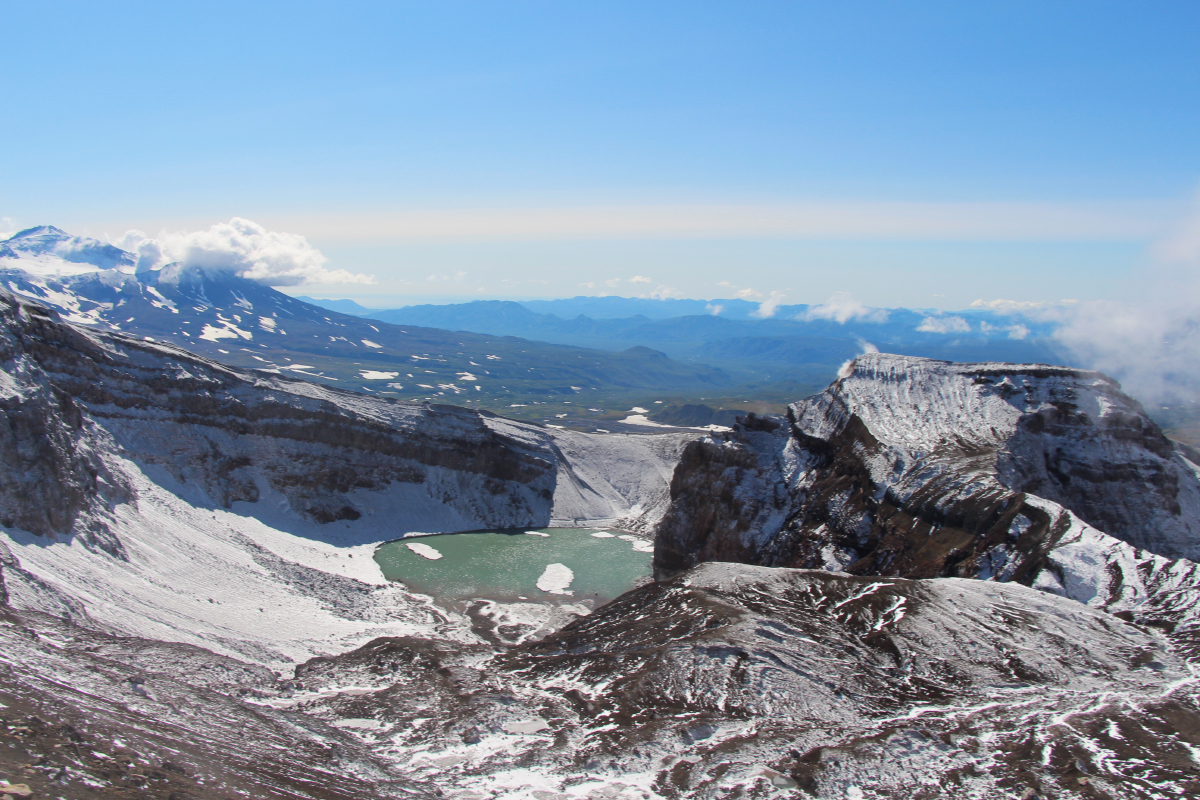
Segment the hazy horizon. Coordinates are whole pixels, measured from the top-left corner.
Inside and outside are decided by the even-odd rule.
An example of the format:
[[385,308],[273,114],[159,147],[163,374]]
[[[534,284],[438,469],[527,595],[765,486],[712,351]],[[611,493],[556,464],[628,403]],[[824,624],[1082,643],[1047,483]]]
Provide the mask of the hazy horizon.
[[374,308],[456,300],[617,296],[745,300],[762,303],[764,315],[779,304],[962,310],[976,303],[1027,309],[1070,308],[1061,335],[1087,363],[1155,385],[1200,363],[1200,83],[1200,5],[1190,2],[820,3],[482,4],[353,3],[330,12],[288,4],[108,5],[14,2],[5,5],[7,27],[40,35],[11,37],[0,55],[11,122],[0,135],[8,159],[0,191],[0,232],[46,224],[120,244],[154,265],[172,259],[227,268],[295,294],[351,299]]

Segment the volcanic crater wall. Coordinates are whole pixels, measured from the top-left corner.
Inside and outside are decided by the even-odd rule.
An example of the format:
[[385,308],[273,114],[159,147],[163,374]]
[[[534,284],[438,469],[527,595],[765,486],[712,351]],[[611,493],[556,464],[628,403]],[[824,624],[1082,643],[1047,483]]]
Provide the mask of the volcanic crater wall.
[[1067,518],[1046,511],[1044,499],[1056,503],[1113,537],[1167,558],[1200,557],[1200,481],[1190,452],[1171,443],[1135,401],[1121,393],[1116,382],[1098,373],[1037,365],[957,364],[879,354],[858,357],[850,372],[817,396],[792,405],[777,425],[750,418],[729,435],[690,445],[672,480],[671,503],[659,527],[654,569],[663,578],[707,560],[729,560],[773,566],[836,569],[863,575],[988,577],[1031,583],[1068,526]]
[[467,517],[484,525],[533,524],[550,520],[558,466],[551,448],[517,440],[491,427],[480,413],[452,407],[394,403],[284,378],[229,369],[169,346],[120,335],[95,333],[62,323],[53,312],[0,293],[0,403],[6,424],[0,434],[0,453],[9,469],[0,470],[0,522],[45,536],[103,528],[106,515],[116,503],[137,502],[119,466],[121,458],[163,469],[182,485],[198,486],[213,504],[227,507],[238,500],[255,501],[266,488],[286,496],[293,508],[319,523],[359,517],[352,494],[400,484],[420,485],[433,502],[454,505]]

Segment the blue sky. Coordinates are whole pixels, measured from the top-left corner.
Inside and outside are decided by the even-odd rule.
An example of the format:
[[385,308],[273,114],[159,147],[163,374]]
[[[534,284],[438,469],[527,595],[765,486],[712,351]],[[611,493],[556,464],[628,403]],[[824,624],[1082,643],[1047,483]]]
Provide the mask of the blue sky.
[[56,3],[0,2],[7,39],[0,55],[6,123],[0,129],[0,215],[9,228],[48,223],[92,235],[197,230],[237,216],[310,239],[334,268],[375,275],[375,285],[305,286],[301,291],[388,306],[428,297],[521,297],[658,292],[691,297],[727,297],[731,290],[787,293],[787,303],[818,302],[846,290],[871,304],[959,308],[980,297],[1046,301],[1124,297],[1152,259],[1152,246],[1193,213],[1200,179],[1200,8],[1196,2],[750,3]]

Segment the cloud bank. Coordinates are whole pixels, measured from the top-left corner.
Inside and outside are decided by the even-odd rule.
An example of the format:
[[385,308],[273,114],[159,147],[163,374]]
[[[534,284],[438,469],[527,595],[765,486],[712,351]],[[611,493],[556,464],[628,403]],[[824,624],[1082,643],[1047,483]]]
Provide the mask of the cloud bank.
[[824,303],[811,307],[796,318],[803,321],[826,320],[832,320],[842,324],[855,319],[860,319],[866,322],[886,322],[889,313],[884,309],[869,308],[847,292],[837,292]]
[[1063,306],[1054,313],[1062,320],[1055,337],[1083,363],[1119,379],[1127,391],[1147,403],[1168,405],[1200,399],[1200,201],[1194,212],[1173,237],[1158,244],[1152,251],[1157,263],[1138,279],[1137,287],[1146,299],[1139,302],[1094,301]]
[[965,333],[971,330],[970,324],[964,318],[956,316],[926,316],[918,326],[917,331],[943,334],[954,333]]
[[772,291],[768,297],[760,303],[759,308],[750,313],[753,316],[762,319],[767,319],[774,316],[779,306],[785,298],[784,294],[777,291]]
[[1163,235],[1162,218],[1174,210],[1172,203],[1156,203],[852,202],[827,200],[776,204],[690,204],[501,208],[398,209],[365,213],[289,217],[288,226],[297,225],[323,239],[390,241],[444,239],[521,240],[631,238],[687,238],[762,237],[986,240],[1027,241],[1114,241],[1147,240]]
[[198,267],[214,273],[232,273],[269,286],[296,286],[308,283],[329,284],[370,284],[374,277],[341,270],[325,269],[326,257],[301,235],[271,231],[249,220],[235,217],[226,223],[218,223],[205,231],[160,233],[157,238],[151,238],[139,231],[130,231],[112,243],[138,255],[138,271],[157,269],[169,263]]

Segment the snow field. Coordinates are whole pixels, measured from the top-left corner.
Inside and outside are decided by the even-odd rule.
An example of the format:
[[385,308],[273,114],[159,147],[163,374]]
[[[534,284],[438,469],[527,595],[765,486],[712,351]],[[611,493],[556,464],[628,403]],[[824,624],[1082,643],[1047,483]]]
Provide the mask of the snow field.
[[[138,495],[137,507],[117,506],[115,524],[128,560],[117,558],[74,537],[54,543],[18,530],[6,530],[11,550],[21,569],[55,591],[83,605],[88,615],[105,628],[143,637],[197,645],[227,655],[269,665],[287,666],[314,656],[342,653],[380,636],[423,636],[475,641],[465,620],[452,618],[425,599],[384,581],[372,558],[373,544],[343,547],[293,535],[230,511],[197,507],[153,482],[132,463],[124,462]],[[41,610],[43,603],[30,585],[6,569],[11,604]]]

